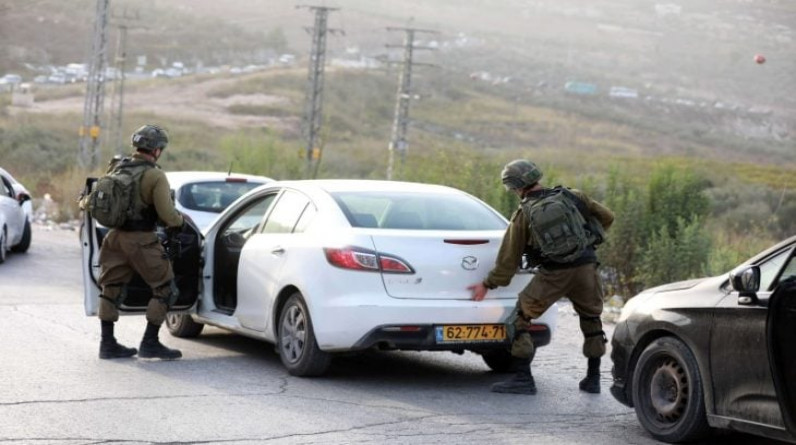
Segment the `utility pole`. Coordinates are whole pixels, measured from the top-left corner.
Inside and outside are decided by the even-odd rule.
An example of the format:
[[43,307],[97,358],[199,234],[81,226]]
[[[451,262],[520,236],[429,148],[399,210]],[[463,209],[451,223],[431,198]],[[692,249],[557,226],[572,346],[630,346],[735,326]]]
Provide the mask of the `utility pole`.
[[427,33],[438,34],[436,31],[413,28],[402,28],[388,27],[387,31],[404,31],[404,42],[403,46],[395,45],[387,45],[387,47],[403,47],[404,51],[402,63],[402,69],[399,76],[394,119],[391,137],[388,149],[388,163],[386,176],[387,180],[391,180],[393,176],[395,151],[399,151],[401,166],[403,166],[408,149],[407,130],[409,119],[409,105],[411,97],[412,66],[422,65],[431,66],[433,65],[413,62],[414,49],[435,49],[430,47],[420,47],[414,45],[414,38],[416,33]]
[[116,69],[113,85],[113,92],[111,98],[110,141],[111,151],[117,154],[124,154],[125,148],[123,141],[123,121],[124,99],[124,88],[125,82],[127,37],[129,29],[144,29],[144,27],[132,27],[128,20],[132,19],[139,20],[138,13],[134,16],[129,16],[125,13],[123,17],[114,17],[114,19],[122,19],[117,25],[119,31],[114,61],[114,65]]
[[323,144],[320,138],[320,130],[322,119],[323,90],[326,49],[326,39],[327,33],[344,33],[340,30],[327,28],[328,13],[340,9],[320,6],[299,5],[295,8],[306,8],[314,12],[315,16],[314,27],[306,30],[312,32],[312,43],[309,63],[308,82],[306,90],[305,113],[302,131],[306,144],[304,155],[306,162],[305,178],[316,178]]
[[97,0],[94,29],[89,67],[89,76],[86,83],[86,92],[84,106],[83,124],[80,128],[79,134],[80,138],[80,152],[78,161],[83,168],[91,170],[95,168],[97,163],[104,95],[105,70],[107,46],[107,29],[109,6],[109,0]]

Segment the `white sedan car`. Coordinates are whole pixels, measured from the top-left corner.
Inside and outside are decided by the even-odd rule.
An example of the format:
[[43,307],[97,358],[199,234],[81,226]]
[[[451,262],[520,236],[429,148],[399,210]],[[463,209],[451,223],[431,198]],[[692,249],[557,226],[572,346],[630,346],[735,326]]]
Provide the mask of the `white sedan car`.
[[166,172],[171,188],[174,192],[175,204],[177,209],[182,213],[189,216],[200,229],[204,229],[231,203],[244,194],[260,185],[273,181],[273,179],[262,176],[235,173],[200,171]]
[[[490,291],[484,301],[474,302],[467,287],[483,279],[493,266],[508,221],[479,199],[456,189],[434,185],[386,181],[343,180],[277,181],[261,186],[233,203],[204,232],[204,239],[188,226],[182,232],[182,255],[174,263],[181,295],[166,320],[171,334],[181,337],[195,337],[208,324],[276,344],[282,361],[291,375],[306,376],[324,374],[334,353],[375,349],[471,351],[482,355],[489,368],[505,372],[511,363],[505,321],[515,305],[518,293],[532,277],[521,270],[509,286]],[[99,269],[97,254],[101,233],[88,217],[84,235],[84,281],[86,288],[86,314],[95,315],[99,290],[95,284]],[[534,323],[530,330],[538,347],[548,343],[556,322],[557,310],[555,306]],[[121,310],[143,313],[149,294],[144,285],[132,283]]]
[[22,253],[27,251],[31,243],[31,221],[32,207],[30,194],[24,186],[16,181],[6,170],[0,168],[0,263],[4,262],[9,251]]

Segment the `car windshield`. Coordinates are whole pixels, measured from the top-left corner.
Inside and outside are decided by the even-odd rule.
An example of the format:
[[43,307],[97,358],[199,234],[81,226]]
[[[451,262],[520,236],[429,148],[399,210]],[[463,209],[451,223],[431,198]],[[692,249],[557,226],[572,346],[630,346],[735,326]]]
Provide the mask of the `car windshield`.
[[198,182],[185,185],[179,190],[178,202],[187,209],[192,210],[216,213],[220,213],[235,200],[247,192],[261,185],[261,183],[247,182],[208,181],[210,182]]
[[502,218],[484,204],[466,195],[402,192],[337,192],[332,194],[353,227],[392,229],[434,230],[504,230],[507,224]]

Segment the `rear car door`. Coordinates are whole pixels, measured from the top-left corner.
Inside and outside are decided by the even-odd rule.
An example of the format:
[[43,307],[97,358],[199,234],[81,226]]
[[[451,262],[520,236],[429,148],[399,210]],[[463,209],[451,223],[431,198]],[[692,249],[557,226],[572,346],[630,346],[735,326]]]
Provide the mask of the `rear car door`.
[[[180,241],[179,255],[171,262],[175,275],[175,281],[180,293],[178,300],[170,309],[177,311],[190,309],[198,301],[199,289],[202,239],[198,227],[187,221],[178,237]],[[109,229],[97,223],[88,212],[83,211],[80,233],[82,253],[82,270],[84,289],[84,309],[87,316],[97,315],[101,290],[98,283],[100,272],[99,254],[102,241]],[[137,273],[128,285],[128,295],[120,309],[121,314],[143,314],[152,295],[152,291]],[[97,178],[87,178],[84,190],[84,196],[88,196]],[[158,235],[164,238],[165,234],[161,231]]]

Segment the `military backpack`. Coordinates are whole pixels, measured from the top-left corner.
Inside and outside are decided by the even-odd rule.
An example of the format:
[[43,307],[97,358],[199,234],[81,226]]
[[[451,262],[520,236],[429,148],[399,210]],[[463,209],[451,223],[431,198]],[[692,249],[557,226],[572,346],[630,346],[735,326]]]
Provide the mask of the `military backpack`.
[[107,173],[97,180],[87,200],[86,208],[95,220],[106,227],[115,228],[121,227],[129,220],[135,219],[140,213],[144,205],[139,195],[139,188],[141,177],[146,170],[155,165],[147,161],[139,161],[128,158],[123,158]]
[[[575,195],[564,187],[559,186],[546,191],[543,197],[535,200],[527,199],[522,202],[522,209],[529,223],[529,227],[533,241],[543,257],[558,263],[569,263],[579,258],[587,248],[602,241],[602,225],[592,218],[583,202]],[[579,207],[583,207],[584,211],[580,211]]]

